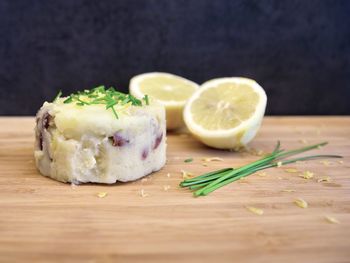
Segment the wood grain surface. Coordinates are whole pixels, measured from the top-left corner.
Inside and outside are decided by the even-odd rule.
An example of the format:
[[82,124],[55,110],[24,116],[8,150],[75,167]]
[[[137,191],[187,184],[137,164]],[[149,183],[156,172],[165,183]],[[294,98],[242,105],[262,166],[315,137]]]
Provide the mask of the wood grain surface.
[[[260,157],[253,154],[214,150],[204,146],[187,134],[168,134],[168,161],[165,168],[144,179],[131,183],[108,185],[87,184],[74,187],[69,184],[63,184],[42,176],[37,172],[33,160],[33,136],[34,118],[13,118],[1,117],[0,125],[0,262],[240,262],[350,262],[350,117],[266,117],[261,130],[250,146],[256,150],[271,151],[277,140],[281,140],[284,149],[301,146],[306,142],[317,143],[325,140],[331,142],[328,146],[314,152],[344,155],[343,163],[334,160],[330,163],[315,161],[266,170],[266,176],[252,175],[246,179],[229,185],[206,197],[194,198],[188,190],[179,188],[178,184],[182,180],[181,169],[197,174],[228,166],[238,167]],[[297,173],[286,173],[284,168],[296,168],[302,172],[308,170],[314,173],[314,178],[307,180],[299,177]],[[293,203],[294,199],[301,197],[309,203],[308,209],[301,209]],[[220,156],[224,161],[209,162],[207,167],[203,166],[202,157]],[[262,209],[265,213],[259,216],[247,210],[246,205]],[[325,215],[338,219],[340,224],[332,224],[326,220]],[[316,182],[320,177],[330,176],[331,182]],[[101,192],[106,192],[107,196],[101,199],[96,195]],[[185,163],[184,159],[193,157],[193,162]],[[296,192],[283,192],[287,188]]]

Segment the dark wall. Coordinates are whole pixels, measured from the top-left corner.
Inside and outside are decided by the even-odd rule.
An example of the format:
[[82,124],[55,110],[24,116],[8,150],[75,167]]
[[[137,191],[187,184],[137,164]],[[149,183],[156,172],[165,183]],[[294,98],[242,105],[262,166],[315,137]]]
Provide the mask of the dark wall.
[[34,114],[44,100],[51,100],[60,88],[66,94],[76,90],[88,88],[101,84],[114,85],[126,91],[129,79],[136,74],[152,71],[165,71],[181,75],[200,83],[211,78],[227,76],[246,76],[257,80],[268,91],[268,114],[350,114],[350,1],[278,0],[274,1],[212,0],[138,0],[102,0],[90,1],[76,0],[56,1],[52,0],[32,1],[1,0],[0,5],[0,115],[23,115]]

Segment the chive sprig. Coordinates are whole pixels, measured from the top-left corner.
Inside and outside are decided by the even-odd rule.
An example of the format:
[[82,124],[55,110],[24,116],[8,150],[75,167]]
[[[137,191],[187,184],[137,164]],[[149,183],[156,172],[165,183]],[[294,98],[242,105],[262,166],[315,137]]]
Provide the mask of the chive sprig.
[[194,196],[205,196],[214,191],[224,186],[261,170],[288,164],[294,163],[298,161],[303,161],[321,158],[342,158],[342,156],[336,155],[314,155],[306,156],[290,159],[285,159],[285,158],[324,146],[328,143],[324,142],[287,151],[280,149],[280,144],[279,140],[273,152],[256,161],[235,169],[231,167],[218,170],[203,174],[194,178],[187,179],[181,182],[179,186],[193,190]]

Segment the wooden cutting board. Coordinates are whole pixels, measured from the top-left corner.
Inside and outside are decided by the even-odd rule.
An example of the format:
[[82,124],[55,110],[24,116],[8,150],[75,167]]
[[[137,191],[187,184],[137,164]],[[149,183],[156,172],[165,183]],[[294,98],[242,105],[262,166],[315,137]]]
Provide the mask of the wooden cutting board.
[[[0,262],[174,262],[178,261],[205,262],[350,262],[350,117],[266,117],[261,130],[250,146],[258,151],[271,151],[277,140],[281,140],[283,148],[301,147],[304,143],[331,142],[328,146],[314,152],[344,155],[343,163],[333,160],[329,163],[317,161],[287,166],[302,171],[309,170],[315,174],[313,179],[307,180],[283,170],[287,167],[268,169],[265,176],[252,175],[245,180],[231,184],[206,197],[194,198],[188,190],[179,188],[178,184],[182,180],[181,169],[198,175],[215,169],[232,166],[237,167],[259,158],[254,154],[214,150],[204,146],[186,134],[168,134],[168,161],[166,167],[153,175],[132,183],[116,184],[111,186],[90,184],[73,187],[69,184],[63,184],[42,176],[37,172],[33,160],[33,136],[34,118],[2,118],[0,120]],[[308,202],[309,208],[303,209],[296,206],[292,201],[299,196]],[[202,165],[202,157],[221,157],[223,161],[210,162],[207,167]],[[263,209],[264,214],[260,216],[248,211],[244,206],[251,206]],[[339,220],[339,224],[328,223],[324,216],[330,216]],[[331,182],[316,182],[322,176],[330,176]],[[96,197],[99,192],[108,192],[105,198]],[[195,159],[190,163],[183,162],[188,157]],[[283,192],[287,188],[296,192]]]

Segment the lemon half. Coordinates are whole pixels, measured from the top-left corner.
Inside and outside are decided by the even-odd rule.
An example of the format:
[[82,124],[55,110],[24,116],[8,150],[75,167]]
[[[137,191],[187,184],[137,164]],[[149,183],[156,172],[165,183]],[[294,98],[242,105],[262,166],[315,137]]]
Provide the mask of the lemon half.
[[254,138],[261,124],[265,111],[267,100],[266,94],[262,87],[256,82],[250,79],[237,77],[223,78],[215,79],[205,82],[191,97],[185,107],[184,112],[184,120],[188,128],[192,134],[205,144],[212,147],[222,149],[234,149],[244,146]]
[[186,103],[193,93],[198,89],[199,85],[189,80],[173,74],[160,72],[154,72],[150,73],[146,73],[135,76],[130,80],[129,89],[130,93],[136,97],[141,98],[146,94],[151,98],[156,100],[160,103],[165,106],[166,112],[167,129],[176,129],[184,126],[183,115],[183,110]]

